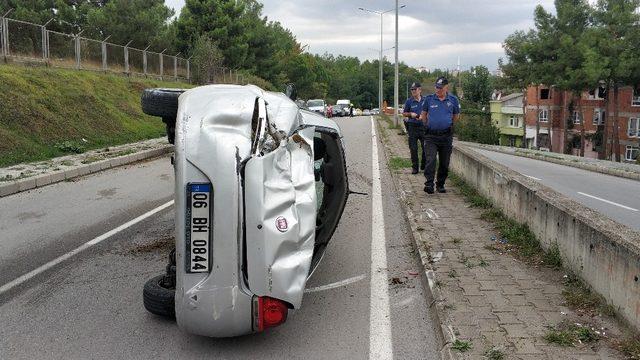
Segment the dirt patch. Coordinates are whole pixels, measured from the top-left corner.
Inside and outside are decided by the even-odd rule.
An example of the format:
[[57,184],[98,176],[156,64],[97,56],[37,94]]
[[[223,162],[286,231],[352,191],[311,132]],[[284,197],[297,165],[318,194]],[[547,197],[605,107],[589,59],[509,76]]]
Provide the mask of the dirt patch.
[[137,245],[129,251],[133,254],[138,254],[154,252],[158,252],[167,253],[175,247],[175,236],[165,236],[157,239],[149,243]]

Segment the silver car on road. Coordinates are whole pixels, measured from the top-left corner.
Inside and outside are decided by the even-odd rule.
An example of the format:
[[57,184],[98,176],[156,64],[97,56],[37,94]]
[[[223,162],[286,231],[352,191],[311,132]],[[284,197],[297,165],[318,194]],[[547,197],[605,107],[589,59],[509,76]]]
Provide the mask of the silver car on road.
[[306,281],[320,261],[343,212],[349,192],[344,149],[340,130],[336,123],[320,115],[300,109],[286,94],[264,91],[256,86],[210,85],[187,90],[146,89],[142,98],[143,110],[149,114],[162,117],[170,140],[175,143],[175,250],[170,254],[166,272],[149,280],[143,291],[144,305],[151,313],[175,317],[180,328],[191,333],[215,337],[230,337],[261,331],[285,322],[290,311],[301,307]]

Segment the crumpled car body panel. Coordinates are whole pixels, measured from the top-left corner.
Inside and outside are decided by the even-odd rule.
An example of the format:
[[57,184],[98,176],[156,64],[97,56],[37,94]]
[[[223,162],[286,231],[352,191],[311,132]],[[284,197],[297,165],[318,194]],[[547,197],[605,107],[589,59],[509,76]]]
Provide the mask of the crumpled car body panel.
[[[238,336],[255,331],[254,316],[254,296],[268,296],[285,302],[293,309],[300,308],[313,257],[318,257],[315,241],[318,204],[314,163],[314,130],[319,125],[339,133],[336,123],[317,115],[301,112],[295,104],[283,94],[266,92],[255,86],[211,85],[188,90],[180,96],[176,122],[175,155],[176,293],[175,297],[176,319],[179,327],[188,332],[205,336],[220,337]],[[208,183],[212,185],[210,213],[210,273],[188,273],[187,233],[187,204],[186,187],[192,183]]]
[[250,159],[245,167],[245,191],[247,264],[249,288],[258,296],[268,296],[287,302],[295,308],[300,307],[314,248],[316,213],[316,194],[313,161],[313,140],[314,128],[310,127],[297,133],[296,141],[291,139],[274,151],[263,156]]

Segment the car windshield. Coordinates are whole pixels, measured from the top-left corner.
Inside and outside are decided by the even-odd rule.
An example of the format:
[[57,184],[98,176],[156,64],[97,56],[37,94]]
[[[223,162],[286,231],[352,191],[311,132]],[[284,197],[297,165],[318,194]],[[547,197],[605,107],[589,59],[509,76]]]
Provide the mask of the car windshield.
[[309,107],[324,106],[324,104],[322,100],[311,100],[307,102],[307,106]]

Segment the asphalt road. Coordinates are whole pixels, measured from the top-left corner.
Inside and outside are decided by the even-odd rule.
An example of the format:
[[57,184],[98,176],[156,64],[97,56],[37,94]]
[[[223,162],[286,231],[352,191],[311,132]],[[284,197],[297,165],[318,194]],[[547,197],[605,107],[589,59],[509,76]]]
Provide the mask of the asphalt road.
[[599,173],[543,161],[481,149],[473,148],[477,152],[493,160],[541,183],[567,196],[588,207],[598,211],[612,219],[636,230],[640,230],[640,182],[633,180]]
[[[302,308],[296,311],[284,325],[263,333],[228,339],[215,339],[195,336],[181,332],[174,322],[147,313],[142,305],[141,289],[147,279],[163,271],[166,255],[173,241],[173,206],[136,224],[5,293],[0,293],[0,359],[50,358],[55,359],[193,359],[210,358],[369,359],[370,339],[378,339],[378,328],[372,326],[372,319],[378,316],[380,309],[371,307],[370,294],[372,283],[371,273],[372,205],[372,156],[371,129],[369,117],[338,119],[345,134],[351,189],[370,194],[365,196],[352,195],[326,255],[308,284]],[[162,159],[105,172],[70,183],[63,183],[0,199],[0,286],[82,244],[171,199],[172,171],[168,158]],[[379,148],[382,197],[384,216],[388,278],[382,285],[388,293],[390,331],[394,357],[400,359],[436,359],[440,348],[420,277],[412,275],[421,269],[382,153]],[[335,287],[336,282],[351,280],[350,284]]]

